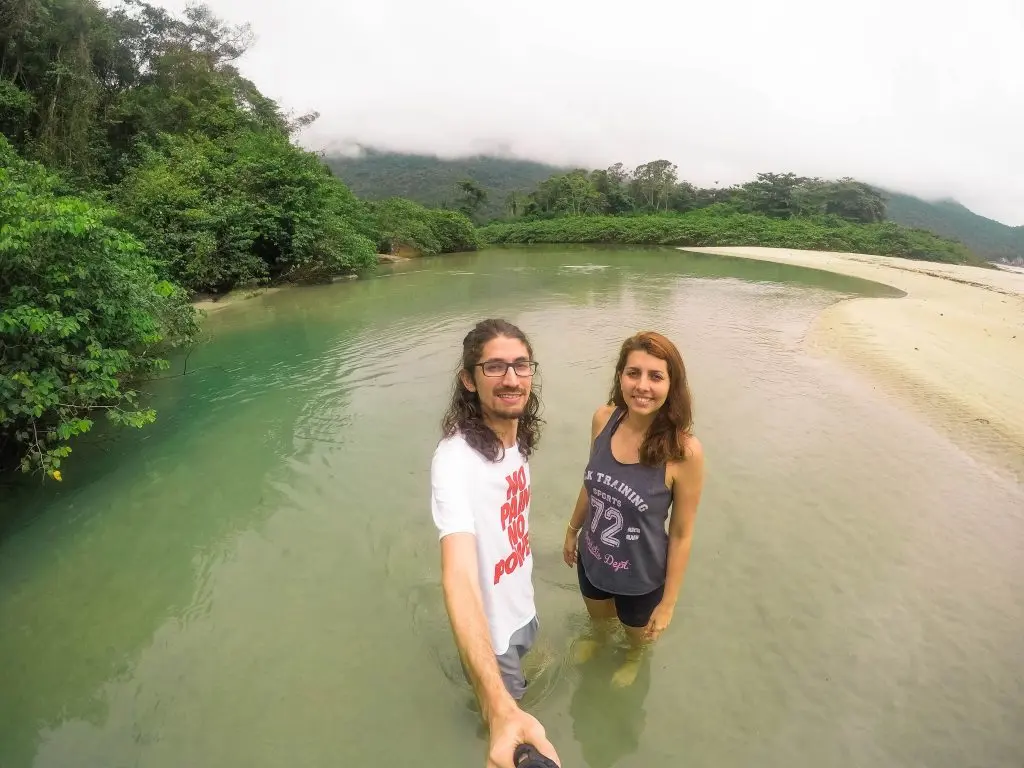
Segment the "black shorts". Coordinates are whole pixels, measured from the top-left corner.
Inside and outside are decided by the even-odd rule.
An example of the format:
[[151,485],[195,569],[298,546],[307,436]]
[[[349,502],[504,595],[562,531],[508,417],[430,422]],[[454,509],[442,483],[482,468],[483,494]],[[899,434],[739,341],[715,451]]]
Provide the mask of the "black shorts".
[[593,600],[603,600],[614,599],[617,617],[622,624],[635,628],[641,628],[647,625],[654,610],[661,601],[664,593],[664,584],[653,591],[642,595],[618,595],[604,591],[593,585],[589,580],[582,565],[582,558],[577,554],[577,571],[580,589],[584,597]]

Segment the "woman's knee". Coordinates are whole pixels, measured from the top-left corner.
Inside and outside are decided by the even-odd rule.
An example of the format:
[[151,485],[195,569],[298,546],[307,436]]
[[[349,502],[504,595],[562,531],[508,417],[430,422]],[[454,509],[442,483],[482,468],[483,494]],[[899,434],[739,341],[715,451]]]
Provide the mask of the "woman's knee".
[[614,599],[595,599],[584,596],[582,596],[589,614],[592,619],[600,621],[614,620],[617,616],[615,603]]

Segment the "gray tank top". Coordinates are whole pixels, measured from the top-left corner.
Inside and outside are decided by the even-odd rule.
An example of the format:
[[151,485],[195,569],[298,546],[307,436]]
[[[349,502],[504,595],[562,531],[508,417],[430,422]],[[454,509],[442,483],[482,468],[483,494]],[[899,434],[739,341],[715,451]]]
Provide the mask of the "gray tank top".
[[611,437],[626,413],[617,407],[595,441],[585,472],[584,483],[590,504],[580,539],[579,553],[586,576],[595,587],[614,594],[637,595],[649,593],[664,584],[666,577],[668,540],[666,521],[672,500],[671,491],[665,484],[665,464],[655,467],[638,464],[622,464],[612,456]]

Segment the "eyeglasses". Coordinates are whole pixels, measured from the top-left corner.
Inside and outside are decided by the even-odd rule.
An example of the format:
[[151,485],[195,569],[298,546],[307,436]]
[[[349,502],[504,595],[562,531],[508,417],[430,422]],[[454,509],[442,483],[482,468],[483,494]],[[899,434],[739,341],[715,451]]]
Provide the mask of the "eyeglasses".
[[490,377],[504,377],[509,369],[513,369],[518,377],[528,377],[534,374],[539,364],[535,361],[521,360],[510,363],[499,360],[492,360],[477,364],[477,367],[481,367],[485,376]]

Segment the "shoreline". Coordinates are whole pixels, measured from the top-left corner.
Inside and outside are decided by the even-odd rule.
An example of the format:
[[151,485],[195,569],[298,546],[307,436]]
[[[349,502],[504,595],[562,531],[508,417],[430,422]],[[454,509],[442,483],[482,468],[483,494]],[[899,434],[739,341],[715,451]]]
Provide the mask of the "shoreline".
[[271,294],[282,290],[287,286],[270,286],[255,288],[237,288],[215,298],[208,295],[203,295],[191,301],[192,307],[208,315],[257,297]]
[[804,342],[813,350],[840,357],[887,391],[944,428],[970,452],[995,453],[1000,465],[1007,461],[1019,479],[1024,471],[1024,272],[860,254],[754,247],[682,247],[678,250],[806,267],[869,280],[895,288],[906,295],[898,298],[858,297],[839,301],[825,309],[813,323]]
[[[239,287],[233,289],[222,295],[199,294],[190,301],[192,307],[208,315],[247,300],[275,293],[289,288],[302,287],[301,283],[289,283],[285,282],[271,285]],[[418,252],[405,248],[394,254],[377,253],[377,267],[403,263],[419,256]],[[336,283],[359,279],[359,275],[355,273],[341,273],[332,277],[330,281],[316,284]]]

